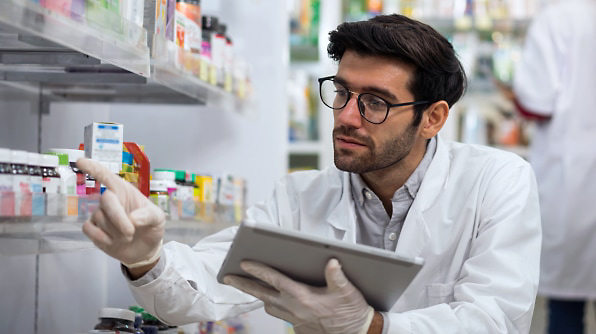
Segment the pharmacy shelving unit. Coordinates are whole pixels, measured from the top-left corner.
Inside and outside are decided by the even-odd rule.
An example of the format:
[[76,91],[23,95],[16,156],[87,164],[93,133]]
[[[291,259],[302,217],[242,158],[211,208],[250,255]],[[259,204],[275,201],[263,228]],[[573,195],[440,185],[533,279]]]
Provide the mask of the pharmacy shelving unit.
[[[82,225],[88,216],[37,217],[33,216],[26,217],[0,217],[0,256],[5,256],[54,253],[61,252],[71,252],[95,247],[92,243],[82,232]],[[221,207],[216,210],[221,214],[216,219],[200,220],[190,218],[168,217],[165,224],[164,242],[173,241],[193,245],[202,238],[226,228],[237,225],[237,221],[228,218],[233,207]]]
[[496,31],[503,32],[525,32],[530,24],[530,19],[496,18],[484,17],[486,18],[471,17],[465,16],[460,18],[422,17],[417,19],[431,26],[440,32],[452,32],[456,31],[461,32],[484,32],[482,31],[492,32]]
[[[22,221],[0,221],[0,256],[6,256],[36,254],[41,254],[78,251],[95,247],[92,243],[82,232],[83,221],[76,218],[60,217],[29,218]],[[164,242],[175,241],[193,245],[201,239],[220,230],[235,225],[235,223],[213,222],[206,222],[190,220],[167,220]]]
[[[0,4],[0,83],[34,95],[40,98],[40,113],[49,112],[49,103],[61,101],[76,102],[154,103],[203,105],[235,112],[249,113],[249,102],[219,87],[215,87],[180,69],[175,64],[176,55],[185,53],[173,44],[165,41],[166,52],[157,53],[160,57],[150,57],[153,53],[147,45],[147,33],[145,29],[107,11],[96,15],[103,18],[103,22],[94,22],[79,20],[50,10],[30,1],[2,0]],[[32,217],[24,219],[0,219],[0,255],[38,254],[65,251],[71,251],[94,247],[80,230],[84,219],[64,217]],[[229,226],[227,222],[203,222],[191,220],[170,220],[166,225],[166,240],[178,240],[184,237],[184,242],[192,243],[207,235]]]
[[499,122],[503,117],[503,112],[515,113],[513,104],[506,100],[495,84],[495,78],[507,82],[511,81],[515,60],[517,56],[514,46],[524,37],[531,23],[531,18],[498,18],[486,16],[466,16],[457,18],[442,18],[432,17],[419,19],[437,30],[451,40],[467,72],[468,82],[467,92],[452,110],[449,117],[456,124],[453,131],[448,131],[449,135],[443,138],[463,141],[475,144],[483,144],[492,146],[515,153],[527,159],[528,155],[528,148],[521,143],[515,146],[501,146],[487,143],[497,140],[489,137],[486,133],[483,138],[468,138],[461,119],[465,114],[467,109],[472,109],[481,119],[481,123],[490,120],[498,128]]
[[173,63],[174,57],[153,59],[147,43],[147,33],[145,29],[107,11],[96,16],[105,18],[100,23],[75,19],[53,11],[29,1],[5,0],[0,2],[0,83],[42,96],[47,101],[119,102],[144,103],[193,104],[210,106],[228,110],[245,112],[248,102],[221,88],[210,85],[189,73],[181,70]]
[[289,154],[314,154],[318,155],[321,154],[322,148],[320,142],[312,140],[310,141],[291,141],[289,144]]

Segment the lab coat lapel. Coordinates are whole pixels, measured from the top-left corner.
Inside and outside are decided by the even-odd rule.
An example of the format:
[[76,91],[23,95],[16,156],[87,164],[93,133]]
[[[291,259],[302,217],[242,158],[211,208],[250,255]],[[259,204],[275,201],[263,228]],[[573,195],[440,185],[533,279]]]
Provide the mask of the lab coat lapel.
[[419,190],[406,217],[398,242],[396,249],[396,253],[406,256],[411,257],[419,256],[422,251],[430,239],[430,232],[426,221],[432,223],[434,219],[430,209],[447,183],[449,172],[449,154],[445,143],[437,135],[437,147],[435,155],[425,175]]
[[331,213],[327,218],[327,222],[333,230],[334,237],[337,239],[356,243],[356,217],[351,189],[350,177],[349,173],[342,172],[342,194],[338,203]]

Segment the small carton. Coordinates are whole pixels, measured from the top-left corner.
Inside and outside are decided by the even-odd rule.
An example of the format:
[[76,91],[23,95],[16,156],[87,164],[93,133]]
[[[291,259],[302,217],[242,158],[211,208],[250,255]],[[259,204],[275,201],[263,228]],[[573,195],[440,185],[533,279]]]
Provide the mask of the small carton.
[[122,164],[123,140],[123,125],[118,123],[98,122],[94,122],[94,123],[87,125],[84,130],[84,141],[85,157],[99,161]]

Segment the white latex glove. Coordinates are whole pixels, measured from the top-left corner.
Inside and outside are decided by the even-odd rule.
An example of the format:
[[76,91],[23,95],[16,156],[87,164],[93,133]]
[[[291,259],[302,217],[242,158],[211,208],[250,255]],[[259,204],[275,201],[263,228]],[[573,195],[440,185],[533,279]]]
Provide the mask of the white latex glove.
[[134,268],[153,263],[159,259],[164,231],[165,217],[164,212],[150,201],[136,188],[98,163],[81,157],[77,162],[77,167],[86,173],[91,175],[107,188],[100,198],[99,207],[83,225],[83,231],[93,242],[99,248],[109,255],[120,261],[129,268]]
[[251,261],[243,261],[240,268],[271,286],[267,287],[251,279],[233,275],[224,276],[224,282],[258,298],[264,302],[266,312],[270,314],[293,324],[296,333],[321,333],[362,334],[367,333],[374,314],[373,308],[369,306],[360,292],[346,278],[337,259],[330,259],[325,268],[326,287],[313,287],[293,280],[273,269],[260,263]]

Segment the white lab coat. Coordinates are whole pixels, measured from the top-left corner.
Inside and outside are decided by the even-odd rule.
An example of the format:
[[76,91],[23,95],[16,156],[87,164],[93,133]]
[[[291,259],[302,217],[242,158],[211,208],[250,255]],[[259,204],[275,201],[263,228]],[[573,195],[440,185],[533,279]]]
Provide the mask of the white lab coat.
[[596,298],[596,267],[594,259],[596,252],[596,209],[594,202],[596,195],[596,152],[593,147],[596,140],[596,115],[594,111],[596,104],[596,0],[568,0],[548,8],[535,19],[528,33],[522,58],[515,70],[514,92],[521,105],[528,110],[553,117],[549,121],[537,124],[532,138],[529,159],[535,171],[538,185],[544,234],[543,240],[539,294],[554,297],[579,299]]
[[[398,254],[423,257],[427,263],[392,309],[390,315],[389,333],[529,333],[538,281],[541,234],[538,200],[533,171],[527,162],[513,154],[485,147],[445,142],[439,139],[436,152],[406,219],[396,250]],[[166,267],[162,275],[145,286],[131,288],[137,301],[151,313],[170,323],[196,322],[200,319],[219,319],[262,306],[261,302],[228,286],[218,284],[215,278],[236,229],[231,228],[205,239],[192,248],[176,243],[168,243],[165,247]],[[301,172],[286,176],[276,184],[273,195],[269,200],[248,210],[248,219],[280,225],[287,228],[354,243],[356,239],[356,217],[348,173],[331,168],[321,172]]]

